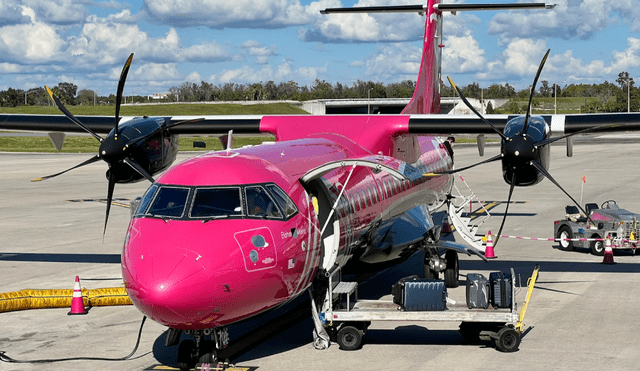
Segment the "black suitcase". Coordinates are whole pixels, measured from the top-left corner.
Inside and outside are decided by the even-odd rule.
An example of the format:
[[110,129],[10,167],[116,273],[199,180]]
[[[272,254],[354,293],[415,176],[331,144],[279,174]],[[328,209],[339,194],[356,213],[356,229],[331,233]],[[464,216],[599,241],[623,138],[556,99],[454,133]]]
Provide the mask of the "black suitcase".
[[400,305],[400,309],[404,311],[442,311],[446,309],[447,292],[445,282],[441,280],[418,279],[416,275],[399,280],[392,288],[393,300],[396,304]]
[[489,281],[482,274],[470,273],[467,275],[466,296],[466,301],[469,309],[477,308],[486,309],[489,305],[489,288]]
[[512,291],[511,276],[510,274],[506,274],[500,271],[501,272],[494,272],[490,273],[489,278],[490,283],[491,287],[491,305],[495,308],[510,308],[512,303],[511,295]]

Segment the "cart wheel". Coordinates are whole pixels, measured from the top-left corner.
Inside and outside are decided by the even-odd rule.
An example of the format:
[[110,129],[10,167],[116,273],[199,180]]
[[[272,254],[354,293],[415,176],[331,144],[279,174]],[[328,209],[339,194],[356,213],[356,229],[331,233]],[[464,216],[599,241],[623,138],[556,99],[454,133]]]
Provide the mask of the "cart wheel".
[[458,254],[454,251],[448,250],[445,255],[446,263],[447,261],[446,268],[444,274],[445,283],[447,288],[457,288],[459,285],[459,263]]
[[[598,256],[603,256],[604,254],[604,250],[605,250],[603,241],[591,241],[590,247],[591,249],[592,254]],[[600,236],[596,235],[591,238],[595,238],[597,239],[601,238]]]
[[573,237],[573,233],[569,227],[565,225],[560,228],[559,229],[556,238],[560,239],[559,243],[560,247],[560,249],[566,251],[570,251],[574,250],[573,242],[571,241],[565,241],[568,239],[572,239]]
[[352,326],[343,326],[338,332],[336,341],[339,345],[340,349],[345,350],[355,350],[359,348],[361,344],[363,335],[362,331]]
[[191,340],[184,340],[179,344],[178,351],[178,368],[182,370],[187,370],[192,368],[196,365],[196,361],[192,357],[192,352],[196,344]]
[[520,336],[518,332],[514,329],[510,327],[503,327],[498,333],[498,338],[495,342],[497,349],[503,352],[513,352],[518,350],[520,342]]

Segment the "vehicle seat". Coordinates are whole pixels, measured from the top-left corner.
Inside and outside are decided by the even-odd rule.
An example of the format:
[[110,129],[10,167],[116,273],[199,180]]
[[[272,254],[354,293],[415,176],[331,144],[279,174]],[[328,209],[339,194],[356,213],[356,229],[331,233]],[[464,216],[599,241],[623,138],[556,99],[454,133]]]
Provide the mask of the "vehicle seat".
[[577,206],[573,205],[567,205],[565,208],[566,216],[569,220],[576,221],[582,217],[583,217]]
[[591,211],[594,210],[599,209],[598,205],[595,203],[589,203],[585,204],[585,211],[589,214],[591,214]]

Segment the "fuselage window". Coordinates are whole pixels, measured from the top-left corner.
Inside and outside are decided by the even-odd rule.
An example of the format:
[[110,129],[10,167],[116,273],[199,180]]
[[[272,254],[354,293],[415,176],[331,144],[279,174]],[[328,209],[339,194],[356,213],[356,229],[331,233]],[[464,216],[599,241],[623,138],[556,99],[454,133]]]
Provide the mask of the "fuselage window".
[[234,188],[202,188],[196,189],[190,216],[194,218],[205,217],[223,217],[238,216],[242,215],[241,197],[240,188],[232,187]]
[[276,202],[284,212],[286,218],[288,218],[297,212],[297,208],[295,204],[287,194],[279,187],[276,185],[272,184],[270,185],[266,185],[266,188],[272,193],[273,197]]
[[265,189],[259,186],[253,186],[251,187],[246,187],[245,189],[247,205],[247,214],[250,216],[277,218],[282,218],[282,214],[278,209],[275,202],[271,198],[265,190]]
[[160,187],[149,209],[148,214],[161,217],[174,217],[178,218],[182,217],[188,199],[190,188],[166,187]]

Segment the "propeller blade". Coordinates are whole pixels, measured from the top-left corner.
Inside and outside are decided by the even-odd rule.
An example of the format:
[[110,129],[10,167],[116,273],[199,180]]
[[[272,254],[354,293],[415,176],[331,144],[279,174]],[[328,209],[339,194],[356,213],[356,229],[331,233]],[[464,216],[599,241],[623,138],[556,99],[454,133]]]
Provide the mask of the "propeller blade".
[[112,173],[114,172],[110,172],[108,183],[107,204],[106,210],[105,221],[103,232],[103,240],[106,233],[106,229],[108,221],[113,195],[116,179],[115,174]]
[[129,158],[124,159],[124,160],[127,164],[152,183],[156,182],[155,181],[151,175],[140,165],[134,160]]
[[492,124],[481,115],[471,104],[466,98],[462,92],[457,87],[450,77],[446,76],[449,82],[454,89],[459,95],[462,100],[468,108],[472,110],[480,119],[488,125],[499,135],[500,135],[503,140],[507,140],[507,137],[501,132]]
[[540,64],[535,77],[530,94],[525,120],[521,134],[526,134],[526,130],[531,112],[531,108],[536,87],[538,80],[541,74],[542,70],[550,52],[550,49],[548,49]]
[[510,188],[506,207],[502,222],[497,235],[496,234],[496,239],[493,246],[494,248],[496,247],[499,240],[506,220],[511,199],[512,195],[515,185],[516,178],[515,171],[512,176]]
[[584,215],[586,215],[587,218],[592,224],[593,222],[589,216],[589,215],[571,195],[567,192],[565,190],[551,175],[546,169],[536,162],[532,160],[531,164],[547,178],[554,184],[563,192],[568,196]]
[[124,66],[121,72],[117,90],[116,102],[115,121],[115,134],[118,135],[118,123],[120,118],[119,116],[121,103],[122,99],[123,91],[126,79],[132,60],[134,53],[131,53]]
[[103,138],[101,137],[83,124],[70,112],[66,108],[58,98],[53,93],[49,87],[45,85],[45,87],[52,100],[53,100],[59,110],[68,118],[77,125],[101,142],[103,141]]
[[63,171],[59,173],[31,180],[33,182],[41,181],[49,179],[65,173],[71,170],[90,164],[101,160],[98,155],[95,155],[95,156],[84,162],[80,164]]
[[466,170],[482,164],[493,162],[502,159],[503,155],[499,154],[491,158],[472,165],[467,166],[459,169],[450,170],[450,171],[439,172],[429,173],[423,174],[423,176],[435,176],[448,174],[452,174]]

